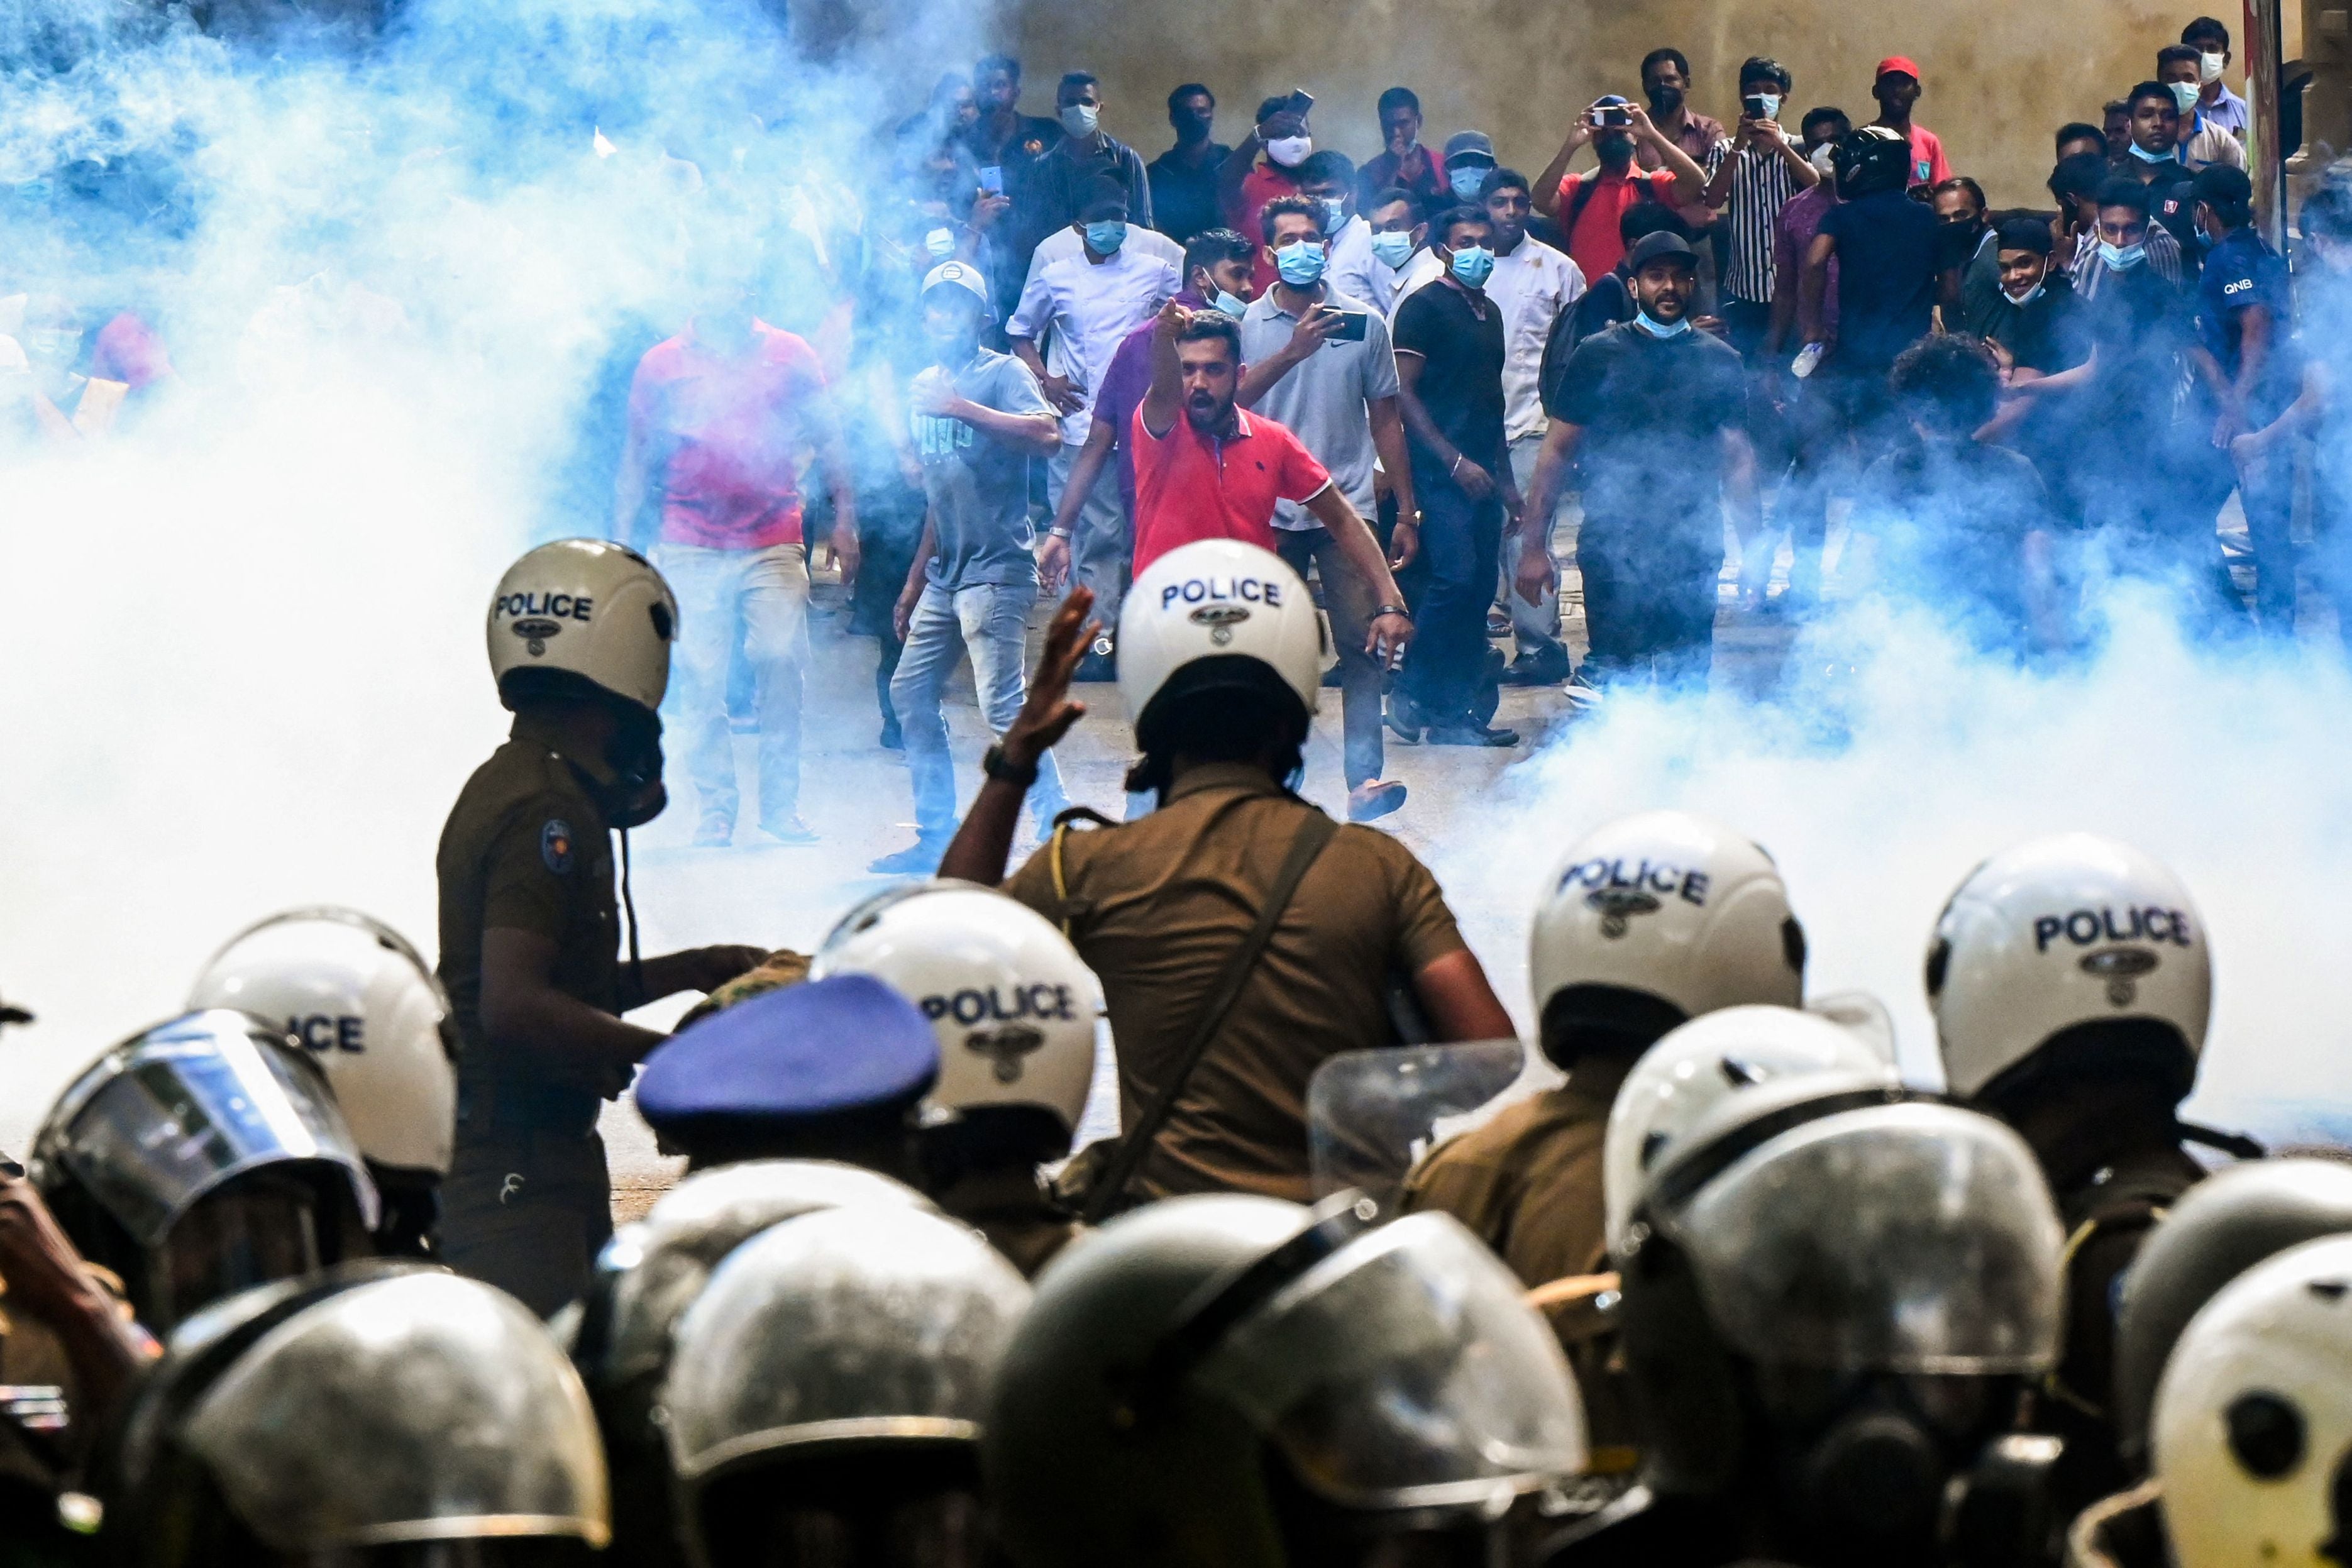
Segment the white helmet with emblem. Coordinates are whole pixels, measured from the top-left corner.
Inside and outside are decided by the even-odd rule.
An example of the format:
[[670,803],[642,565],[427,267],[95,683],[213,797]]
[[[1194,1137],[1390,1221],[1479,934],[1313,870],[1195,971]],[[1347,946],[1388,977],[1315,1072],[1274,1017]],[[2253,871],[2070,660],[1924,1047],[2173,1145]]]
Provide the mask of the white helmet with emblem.
[[1246,542],[1220,539],[1185,544],[1156,559],[1135,581],[1123,603],[1118,627],[1118,687],[1141,749],[1153,752],[1161,717],[1177,699],[1211,689],[1245,689],[1296,699],[1298,712],[1309,720],[1316,709],[1325,648],[1321,622],[1305,583],[1278,555]]
[[974,884],[943,879],[891,890],[859,904],[837,923],[811,960],[810,978],[860,973],[880,980],[916,1004],[931,1024],[940,1044],[940,1071],[929,1105],[956,1114],[988,1107],[1033,1107],[1051,1113],[1066,1135],[1076,1129],[1094,1076],[1097,1020],[1105,1010],[1101,985],[1094,973],[1053,923],[1001,892]]
[[1619,818],[1578,842],[1550,879],[1535,915],[1530,942],[1530,969],[1542,1046],[1554,1063],[1567,1068],[1592,1035],[1613,1036],[1646,1046],[1685,1021],[1721,1008],[1750,1003],[1795,1007],[1801,999],[1806,942],[1774,862],[1759,847],[1727,826],[1687,812],[1654,811]]
[[2181,1568],[2233,1568],[2252,1563],[2284,1568],[2331,1568],[2352,1556],[2352,1236],[2310,1241],[2265,1260],[2227,1285],[2191,1320],[2168,1362],[2157,1393],[2153,1420],[2154,1466],[2172,1559]]
[[657,710],[667,686],[672,645],[677,635],[678,610],[670,588],[651,563],[635,551],[608,540],[570,539],[538,546],[513,563],[498,584],[488,616],[487,634],[490,662],[503,699],[513,705],[509,679],[524,671],[559,671],[578,678],[650,711]]
[[1719,1009],[1675,1028],[1644,1053],[1622,1085],[1610,1112],[1602,1154],[1606,1239],[1612,1254],[1618,1250],[1647,1177],[1682,1137],[1720,1102],[1756,1085],[1822,1073],[1874,1076],[1891,1085],[1899,1080],[1894,1064],[1872,1037],[1812,1012],[1772,1005],[1746,1005]]
[[236,936],[208,961],[189,994],[189,1009],[232,1008],[259,1016],[294,1037],[324,1071],[361,1153],[375,1166],[446,1174],[451,1163],[456,1104],[455,1036],[450,1005],[429,965],[400,934],[365,915],[345,909],[322,907],[291,910],[258,922]]
[[1997,1097],[2051,1070],[2104,1063],[2117,1070],[2155,1075],[2178,1103],[2190,1089],[2210,1010],[2211,973],[2203,923],[2185,887],[2168,869],[2131,845],[2075,832],[2034,839],[1985,860],[1955,891],[1937,923],[1927,963],[1926,982],[1949,1090],[1965,1098]]

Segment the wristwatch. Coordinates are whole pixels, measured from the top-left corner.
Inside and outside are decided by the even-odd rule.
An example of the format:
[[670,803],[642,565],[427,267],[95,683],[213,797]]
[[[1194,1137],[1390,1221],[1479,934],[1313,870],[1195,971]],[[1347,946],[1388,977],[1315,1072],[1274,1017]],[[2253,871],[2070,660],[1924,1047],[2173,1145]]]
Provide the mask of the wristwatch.
[[1066,542],[1072,540],[1072,531],[1057,526],[1051,526],[1046,530],[1047,537],[1062,540]]
[[1373,612],[1373,618],[1393,615],[1411,621],[1412,617],[1411,612],[1406,606],[1400,605],[1381,605],[1376,606]]
[[1024,769],[1012,764],[1001,742],[991,746],[984,753],[982,763],[982,772],[988,778],[1014,785],[1024,790],[1035,783],[1040,770],[1034,761]]

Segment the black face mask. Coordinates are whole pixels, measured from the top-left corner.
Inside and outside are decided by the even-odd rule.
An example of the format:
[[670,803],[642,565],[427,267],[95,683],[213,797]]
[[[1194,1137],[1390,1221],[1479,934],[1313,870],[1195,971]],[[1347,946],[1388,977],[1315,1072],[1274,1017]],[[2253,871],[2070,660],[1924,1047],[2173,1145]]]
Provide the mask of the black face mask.
[[1633,162],[1635,148],[1632,138],[1623,136],[1611,136],[1599,141],[1596,146],[1597,155],[1603,165],[1612,170],[1622,171]]
[[630,704],[618,708],[619,722],[603,757],[613,776],[609,781],[589,781],[590,790],[611,826],[625,831],[650,822],[665,809],[667,802],[659,717]]
[[1660,86],[1647,89],[1646,95],[1653,115],[1668,115],[1681,108],[1686,99],[1684,89]]

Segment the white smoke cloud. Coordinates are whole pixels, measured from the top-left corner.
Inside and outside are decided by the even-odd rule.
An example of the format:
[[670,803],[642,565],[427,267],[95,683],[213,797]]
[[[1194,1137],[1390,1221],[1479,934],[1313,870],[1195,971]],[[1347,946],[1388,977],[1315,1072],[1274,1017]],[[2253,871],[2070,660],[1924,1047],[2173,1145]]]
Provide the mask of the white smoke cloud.
[[[68,293],[88,308],[136,303],[159,329],[181,374],[141,422],[83,451],[55,451],[0,420],[0,994],[34,1007],[40,1022],[0,1039],[0,1147],[20,1152],[55,1089],[106,1045],[174,1011],[199,964],[235,929],[276,909],[314,900],[356,904],[434,946],[434,843],[457,789],[504,734],[481,655],[480,614],[503,565],[536,539],[604,531],[611,514],[609,456],[579,449],[581,416],[635,332],[676,331],[685,237],[764,223],[791,179],[822,175],[870,202],[890,171],[878,132],[920,104],[933,78],[988,47],[986,6],[961,0],[902,6],[828,39],[820,61],[753,0],[417,0],[364,47],[331,27],[208,37],[180,14],[90,0],[0,0],[0,295]],[[678,157],[740,179],[698,198]]]
[[[2203,912],[2216,963],[2215,1014],[2194,1108],[2220,1121],[2309,1136],[2328,1115],[2352,1111],[2343,991],[2352,969],[2352,928],[2335,910],[2352,860],[2343,826],[2352,806],[2352,736],[2342,719],[2352,687],[2336,647],[2198,649],[2184,644],[2166,600],[2127,593],[2114,605],[2109,637],[2087,667],[2048,675],[1970,658],[1923,621],[1859,605],[1800,640],[1782,700],[1754,705],[1720,690],[1708,700],[1620,698],[1505,775],[1487,819],[1433,844],[1428,855],[1456,908],[1524,918],[1572,840],[1618,815],[1667,805],[1703,812],[1752,835],[1780,863],[1810,939],[1809,991],[1868,988],[1892,1009],[1906,1077],[1929,1086],[1941,1081],[1922,976],[1930,931],[1948,894],[1981,859],[2029,836],[2086,829],[2135,842],[2175,868]],[[1524,949],[1486,954],[1500,985],[1524,991]]]

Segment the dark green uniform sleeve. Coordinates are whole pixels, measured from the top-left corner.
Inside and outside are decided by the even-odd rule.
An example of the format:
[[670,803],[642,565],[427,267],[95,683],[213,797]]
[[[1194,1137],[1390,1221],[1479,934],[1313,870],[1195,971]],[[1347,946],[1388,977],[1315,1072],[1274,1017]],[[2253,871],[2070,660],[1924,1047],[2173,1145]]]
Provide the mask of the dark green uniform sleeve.
[[567,928],[569,913],[582,897],[579,885],[583,858],[571,805],[561,797],[548,794],[525,803],[507,818],[485,853],[483,930],[509,927],[559,941]]

